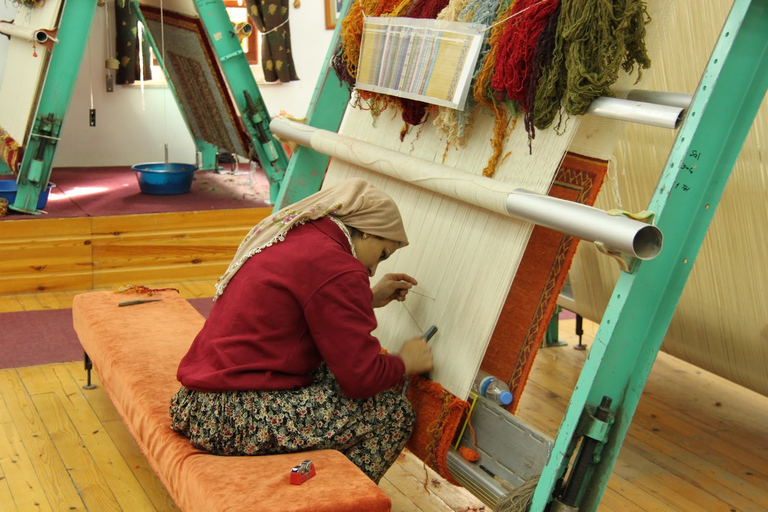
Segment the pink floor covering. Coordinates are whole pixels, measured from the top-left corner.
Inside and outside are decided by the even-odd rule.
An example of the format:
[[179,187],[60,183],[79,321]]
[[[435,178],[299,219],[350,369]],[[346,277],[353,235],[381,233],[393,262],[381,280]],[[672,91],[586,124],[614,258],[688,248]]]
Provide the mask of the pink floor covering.
[[[82,360],[83,352],[73,326],[71,309],[44,310],[4,313],[0,314],[0,324],[3,333],[0,337],[0,369],[22,367]],[[212,298],[189,299],[189,301],[203,316],[207,317],[213,304]]]
[[263,170],[259,169],[252,173],[245,164],[245,170],[233,172],[228,167],[220,173],[209,171],[197,171],[189,193],[174,195],[149,195],[141,192],[134,171],[129,167],[54,168],[50,182],[56,185],[50,191],[44,214],[32,215],[11,212],[0,220],[17,220],[23,218],[61,218],[178,212],[249,208],[269,206],[269,185]]

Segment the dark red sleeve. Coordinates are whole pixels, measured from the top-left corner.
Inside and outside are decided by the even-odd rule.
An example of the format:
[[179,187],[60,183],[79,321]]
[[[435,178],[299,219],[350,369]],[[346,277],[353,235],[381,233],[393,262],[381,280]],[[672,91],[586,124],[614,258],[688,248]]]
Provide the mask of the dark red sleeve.
[[372,305],[372,294],[367,274],[361,269],[338,274],[319,287],[308,300],[304,307],[305,317],[313,339],[324,360],[338,381],[343,393],[350,398],[367,398],[396,385],[405,374],[405,365],[400,357],[381,353],[382,349],[380,343],[371,333],[377,325]]

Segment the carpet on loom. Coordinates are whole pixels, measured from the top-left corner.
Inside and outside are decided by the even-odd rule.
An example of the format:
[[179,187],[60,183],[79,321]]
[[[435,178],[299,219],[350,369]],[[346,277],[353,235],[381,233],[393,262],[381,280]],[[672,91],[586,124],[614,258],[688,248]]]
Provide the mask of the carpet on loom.
[[[540,226],[535,226],[529,241],[481,365],[482,369],[508,383],[514,399],[508,410],[515,411],[535,357],[545,335],[578,245],[578,239]],[[549,191],[549,196],[593,206],[607,171],[608,162],[575,154],[568,152],[565,157]]]
[[0,221],[5,220],[86,217],[98,217],[118,215],[165,213],[191,211],[221,210],[264,207],[268,205],[269,195],[269,184],[264,171],[257,168],[252,174],[245,163],[246,172],[228,167],[219,171],[196,171],[189,193],[173,195],[154,195],[142,193],[135,173],[130,166],[114,167],[73,167],[53,169],[50,182],[54,184],[49,193],[47,204],[42,209],[47,213],[33,216],[10,211]]
[[[578,239],[537,225],[533,231],[481,365],[482,369],[509,383],[514,399],[508,410],[514,412],[518,403],[538,350],[544,337],[577,247]],[[452,478],[447,468],[447,454],[461,429],[470,407],[469,403],[456,397],[434,382],[413,376],[407,393],[416,413],[416,426],[407,447],[430,467],[453,483]],[[607,170],[608,161],[567,153],[556,175],[549,192],[551,196],[593,206]]]
[[[73,361],[82,361],[83,351],[73,327],[72,309],[46,309],[42,310],[0,313],[0,324],[2,331],[0,338],[0,369],[15,368]],[[209,315],[213,302],[211,298],[187,299],[205,318]]]

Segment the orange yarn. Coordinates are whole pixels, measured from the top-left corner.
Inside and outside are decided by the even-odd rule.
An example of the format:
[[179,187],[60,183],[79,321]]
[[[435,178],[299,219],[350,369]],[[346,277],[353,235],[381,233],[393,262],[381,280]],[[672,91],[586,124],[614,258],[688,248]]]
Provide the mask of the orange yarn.
[[470,462],[476,462],[480,457],[478,453],[470,448],[468,447],[462,446],[459,447],[459,451],[463,458]]
[[414,408],[416,418],[414,430],[407,444],[409,450],[422,460],[429,466],[453,484],[458,484],[450,474],[447,465],[447,454],[459,433],[469,407],[467,402],[459,399],[444,389],[440,384],[412,374],[409,378],[409,384],[407,395]]
[[[490,140],[493,152],[486,166],[483,170],[483,175],[489,177],[494,175],[500,159],[504,141],[509,133],[507,108],[503,105],[490,86],[494,74],[499,46],[499,42],[503,35],[504,29],[504,24],[493,26],[489,40],[490,49],[480,70],[477,74],[473,91],[473,95],[478,104],[482,105],[493,113],[495,117],[494,130],[494,137]],[[503,19],[512,15],[515,4],[514,0],[510,5],[499,14],[498,18]]]

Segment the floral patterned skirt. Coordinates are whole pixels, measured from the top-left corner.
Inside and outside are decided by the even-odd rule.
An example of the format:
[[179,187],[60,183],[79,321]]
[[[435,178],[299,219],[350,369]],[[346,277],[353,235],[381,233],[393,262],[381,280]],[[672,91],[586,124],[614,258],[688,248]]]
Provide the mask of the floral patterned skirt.
[[414,426],[414,412],[406,396],[396,390],[388,390],[366,399],[350,399],[343,395],[335,378],[326,366],[322,365],[310,386],[290,390],[259,391],[199,392],[182,387],[172,399],[170,408],[171,428],[187,436],[195,447],[217,455],[262,455],[297,452],[318,449],[336,449],[343,453],[376,483],[395,461],[408,440]]

